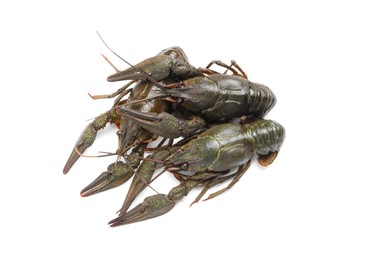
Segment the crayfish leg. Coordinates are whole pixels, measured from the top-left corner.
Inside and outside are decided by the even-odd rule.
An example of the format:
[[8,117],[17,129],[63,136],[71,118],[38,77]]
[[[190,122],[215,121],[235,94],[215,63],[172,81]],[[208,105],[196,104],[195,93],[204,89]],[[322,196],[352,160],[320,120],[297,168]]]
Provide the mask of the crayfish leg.
[[[209,68],[214,64],[221,67],[226,68],[226,71],[222,74],[226,74],[229,70],[230,71],[234,74],[232,75],[240,76],[246,79],[248,79],[247,75],[238,64],[236,61],[232,60],[231,61],[231,65],[227,65],[227,64],[219,60],[213,60],[206,66],[206,70],[203,69],[203,73],[204,72],[208,74],[216,74],[218,73],[214,71]],[[239,74],[238,72],[239,70]]]
[[192,176],[191,178],[194,179],[199,180],[200,177],[202,177],[201,180],[203,183],[204,188],[202,190],[192,203],[189,205],[191,206],[196,203],[198,203],[210,188],[218,184],[222,183],[226,180],[232,178],[232,176],[218,177],[219,175],[224,174],[229,172],[230,171],[226,171],[222,172],[202,172]]
[[202,190],[195,199],[190,205],[190,207],[194,204],[199,202],[201,199],[211,187],[216,186],[214,185],[220,184],[227,180],[228,179],[229,179],[233,176],[224,176],[226,177],[216,178],[215,178],[207,183]]
[[106,57],[106,56],[101,53],[100,54],[110,66],[112,66],[115,71],[117,72],[121,71]]
[[110,94],[92,95],[89,92],[88,94],[90,97],[91,98],[95,100],[98,99],[106,99],[113,98],[117,96],[118,96],[116,99],[114,103],[114,105],[118,104],[118,103],[121,99],[132,91],[132,89],[126,89],[137,81],[133,80],[135,81],[132,80],[121,88],[114,92]]
[[223,193],[233,187],[240,179],[250,166],[251,162],[251,160],[245,164],[239,167],[237,171],[229,177],[234,177],[232,181],[228,184],[228,186],[220,190],[209,195],[204,201],[206,201],[215,197]]
[[234,59],[233,61],[232,59],[231,63],[231,67],[235,67],[241,74],[240,76],[245,77],[243,78],[248,79],[247,75],[243,70]]
[[265,167],[273,163],[273,162],[277,156],[278,155],[278,151],[274,151],[276,152],[270,152],[266,155],[259,155],[259,156],[258,160],[260,165]]

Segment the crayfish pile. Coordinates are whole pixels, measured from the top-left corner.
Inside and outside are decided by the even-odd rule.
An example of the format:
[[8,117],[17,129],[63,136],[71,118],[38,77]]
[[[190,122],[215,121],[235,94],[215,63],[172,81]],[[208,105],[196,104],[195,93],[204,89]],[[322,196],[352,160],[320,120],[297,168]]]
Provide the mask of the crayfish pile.
[[[262,118],[275,106],[276,98],[272,91],[264,85],[249,81],[246,74],[234,60],[228,65],[220,61],[213,61],[204,68],[197,68],[191,65],[182,49],[178,47],[172,47],[123,71],[114,68],[117,72],[106,79],[110,82],[129,80],[130,82],[116,92],[109,95],[91,96],[95,99],[102,98],[115,98],[112,108],[94,119],[84,130],[75,145],[63,171],[65,175],[77,160],[94,141],[98,131],[108,124],[114,124],[118,127],[116,153],[117,157],[99,177],[81,191],[81,197],[89,196],[118,186],[133,177],[131,184],[123,205],[118,212],[119,216],[108,223],[113,227],[128,224],[156,217],[168,212],[195,187],[202,187],[201,192],[193,203],[197,203],[210,188],[229,180],[228,186],[209,195],[206,199],[211,199],[227,190],[236,184],[249,167],[254,156],[263,167],[271,164],[276,157],[285,138],[285,130],[278,122]],[[161,194],[150,196],[131,210],[128,209],[136,197],[158,177],[157,167],[162,168],[164,172],[172,173],[179,182],[167,195]],[[224,68],[221,73],[211,69],[212,65]],[[150,143],[158,138],[162,139],[160,143],[151,147]]]

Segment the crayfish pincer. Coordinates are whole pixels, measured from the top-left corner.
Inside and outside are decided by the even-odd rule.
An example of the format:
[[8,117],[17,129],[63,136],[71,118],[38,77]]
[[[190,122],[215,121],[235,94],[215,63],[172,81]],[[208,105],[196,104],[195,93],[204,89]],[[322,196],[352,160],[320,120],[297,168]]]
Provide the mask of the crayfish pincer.
[[144,81],[152,79],[158,82],[168,77],[173,78],[185,79],[197,76],[204,75],[201,71],[182,59],[177,59],[168,55],[161,54],[147,59],[137,64],[132,67],[122,71],[119,71],[112,75],[106,79],[111,82],[126,80],[144,80]]
[[[206,188],[201,192],[205,193],[210,187],[229,179],[232,179],[231,183],[225,188],[215,193],[211,194],[208,198],[212,198],[222,193],[237,183],[249,166],[253,155],[257,154],[261,165],[266,166],[272,163],[278,153],[285,138],[285,128],[276,122],[271,120],[259,119],[253,122],[241,125],[240,124],[228,123],[217,125],[207,130],[180,147],[163,161],[163,165],[167,170],[172,171],[177,175],[181,174],[181,183],[170,191],[168,195],[156,195],[147,198],[133,209],[113,220],[109,223],[112,227],[136,222],[153,218],[166,213],[172,209],[175,204],[193,188],[197,186],[202,186]],[[227,175],[227,171],[228,171],[238,166],[238,171]],[[185,175],[179,171],[187,171],[192,172],[192,175]]]

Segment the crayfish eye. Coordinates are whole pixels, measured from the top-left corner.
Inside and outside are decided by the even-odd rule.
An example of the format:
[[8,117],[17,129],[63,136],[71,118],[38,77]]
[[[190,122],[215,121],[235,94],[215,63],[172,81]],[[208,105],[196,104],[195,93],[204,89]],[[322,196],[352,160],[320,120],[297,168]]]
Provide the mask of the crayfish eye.
[[183,163],[181,166],[182,171],[183,170],[187,170],[188,168],[188,164],[187,163]]
[[122,136],[122,131],[118,130],[116,133],[117,136],[120,137]]

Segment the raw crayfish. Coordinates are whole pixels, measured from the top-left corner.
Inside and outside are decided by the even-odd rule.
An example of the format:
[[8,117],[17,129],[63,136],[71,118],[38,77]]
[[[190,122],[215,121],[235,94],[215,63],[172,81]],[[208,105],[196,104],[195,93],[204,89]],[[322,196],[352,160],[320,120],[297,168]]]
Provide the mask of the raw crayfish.
[[[208,200],[222,193],[232,187],[239,180],[249,167],[254,154],[258,154],[260,164],[264,166],[271,164],[276,157],[285,138],[285,130],[281,125],[274,121],[270,120],[258,119],[256,121],[242,125],[232,123],[228,123],[217,125],[207,130],[180,147],[176,146],[155,152],[154,159],[160,159],[165,168],[181,177],[181,183],[170,191],[168,195],[160,194],[147,197],[144,202],[138,205],[133,209],[125,213],[125,211],[137,195],[147,185],[140,185],[139,189],[133,182],[126,198],[125,203],[119,213],[119,217],[109,222],[110,226],[117,226],[145,220],[165,214],[173,208],[176,203],[189,193],[190,190],[197,186],[202,186],[205,188],[194,202],[198,202],[201,196],[211,187],[228,179],[232,179],[232,182],[225,188],[208,196]],[[145,160],[137,171],[136,176],[140,179],[140,183],[148,183],[151,179],[157,163]],[[180,175],[179,171],[188,171],[194,173],[191,175]],[[230,175],[228,171],[238,166],[238,170]],[[149,167],[142,165],[147,163]]]
[[[168,113],[143,113],[123,107],[119,108],[120,113],[134,121],[146,129],[160,136],[171,138],[176,138],[182,136],[189,136],[209,123],[224,122],[236,117],[245,116],[250,116],[263,117],[273,108],[276,103],[276,98],[273,92],[267,87],[261,84],[250,82],[247,78],[246,74],[236,65],[242,71],[239,75],[234,69],[235,75],[219,74],[206,69],[201,69],[197,71],[204,71],[210,74],[191,77],[181,82],[166,85],[156,82],[155,85],[160,88],[160,98],[168,98],[168,100],[178,103],[178,108],[183,109],[188,116],[182,119],[177,118]],[[109,77],[114,81],[119,80],[141,78],[145,78],[145,74],[138,71],[131,72],[131,68],[121,71]],[[156,62],[156,67],[161,68],[160,59],[160,55],[146,60],[136,65],[139,70],[144,71],[150,71],[152,61]],[[185,71],[187,75],[196,74],[196,69],[192,69],[190,64],[183,69],[183,65],[180,62],[179,73],[181,77],[187,76],[182,74],[181,71]],[[215,62],[222,66],[230,68],[230,67],[221,62]],[[160,80],[164,78],[160,76],[156,78]],[[167,68],[171,69],[169,63]]]
[[[113,94],[98,96],[94,98],[116,97],[112,109],[98,117],[87,126],[77,142],[64,168],[64,174],[68,171],[84,151],[94,142],[97,132],[108,123],[115,123],[119,129],[118,160],[110,165],[107,170],[81,191],[81,196],[89,196],[118,186],[134,176],[123,205],[117,218],[109,222],[110,226],[119,226],[144,220],[159,216],[171,210],[177,202],[193,188],[198,186],[205,187],[194,202],[198,202],[208,189],[230,179],[232,180],[228,186],[210,195],[208,199],[217,196],[232,187],[249,168],[253,155],[258,154],[260,164],[266,166],[272,163],[280,149],[285,137],[285,129],[274,121],[262,119],[275,105],[276,97],[269,88],[261,84],[250,82],[241,68],[233,61],[230,66],[218,61],[213,61],[205,68],[196,68],[190,64],[184,52],[179,47],[173,47],[163,51],[157,55],[123,71],[116,69],[116,73],[108,77],[108,81],[132,80],[128,84]],[[158,164],[162,164],[165,170],[172,173],[181,182],[166,195],[160,194],[148,197],[140,204],[128,211],[130,206],[139,193],[149,185]],[[153,154],[143,159],[148,142],[159,136],[172,139],[167,146],[154,148]],[[213,63],[228,69],[223,74],[209,69]],[[227,123],[230,119],[241,118],[241,123]],[[183,137],[178,143],[172,144],[174,138]],[[135,81],[139,81],[133,89],[128,89]],[[126,162],[119,161],[121,154],[126,158]],[[121,100],[125,95],[130,93],[128,100]],[[238,167],[232,174],[230,170]],[[230,70],[233,75],[225,74]],[[133,146],[132,152],[128,153]],[[141,158],[143,162],[139,165]]]

